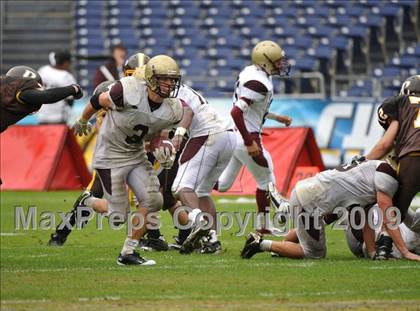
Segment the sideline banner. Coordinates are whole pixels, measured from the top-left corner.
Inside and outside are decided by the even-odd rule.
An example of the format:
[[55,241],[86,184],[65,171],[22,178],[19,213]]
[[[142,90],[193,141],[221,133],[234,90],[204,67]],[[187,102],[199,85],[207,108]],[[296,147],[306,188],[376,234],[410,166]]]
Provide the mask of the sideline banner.
[[3,183],[1,187],[2,190],[75,190],[87,186],[91,177],[84,160],[82,152],[73,135],[66,125],[59,125],[21,126],[15,125],[8,128],[1,136],[1,176]]

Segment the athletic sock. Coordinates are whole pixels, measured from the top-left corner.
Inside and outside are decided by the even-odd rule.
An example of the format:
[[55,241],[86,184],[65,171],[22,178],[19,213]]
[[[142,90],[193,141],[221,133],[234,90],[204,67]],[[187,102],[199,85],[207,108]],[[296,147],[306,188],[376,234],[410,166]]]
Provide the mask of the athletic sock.
[[184,242],[191,232],[191,229],[179,229],[178,236],[178,240],[180,243],[181,245]]
[[263,241],[262,240],[260,244],[260,248],[263,252],[264,251],[270,252],[271,250],[272,242],[274,241],[268,240],[264,240]]
[[205,218],[201,215],[197,220],[197,216],[201,213],[201,210],[197,208],[195,209],[194,209],[188,214],[188,218],[194,225],[198,223],[199,222],[200,222]]
[[138,241],[134,239],[128,238],[126,238],[122,249],[121,254],[124,255],[132,254],[137,246],[138,245]]
[[159,229],[148,229],[147,234],[148,238],[153,239],[158,239],[161,235],[161,233]]
[[258,212],[262,213],[266,213],[269,212],[270,204],[270,200],[268,197],[268,192],[257,188],[256,193],[256,200],[257,202]]

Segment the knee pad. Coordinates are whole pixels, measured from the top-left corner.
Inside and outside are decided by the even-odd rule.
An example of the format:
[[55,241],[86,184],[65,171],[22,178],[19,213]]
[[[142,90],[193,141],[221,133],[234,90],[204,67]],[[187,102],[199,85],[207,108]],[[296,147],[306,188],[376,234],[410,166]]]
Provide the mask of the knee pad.
[[147,208],[149,212],[157,212],[161,210],[163,203],[163,198],[162,194],[158,191],[157,192],[153,192],[149,193],[148,204],[147,203],[148,208]]

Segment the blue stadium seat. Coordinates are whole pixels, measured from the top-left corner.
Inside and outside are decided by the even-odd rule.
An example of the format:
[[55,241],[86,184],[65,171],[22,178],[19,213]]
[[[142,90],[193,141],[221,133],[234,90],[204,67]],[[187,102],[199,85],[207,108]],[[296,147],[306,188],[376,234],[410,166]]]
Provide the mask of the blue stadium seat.
[[307,56],[308,57],[297,59],[295,64],[292,66],[292,70],[301,71],[317,71],[318,69],[318,62],[315,58]]
[[320,25],[316,27],[314,26],[310,26],[307,30],[307,31],[310,36],[317,37],[328,37],[328,36],[336,34],[337,32],[334,28],[326,25]]

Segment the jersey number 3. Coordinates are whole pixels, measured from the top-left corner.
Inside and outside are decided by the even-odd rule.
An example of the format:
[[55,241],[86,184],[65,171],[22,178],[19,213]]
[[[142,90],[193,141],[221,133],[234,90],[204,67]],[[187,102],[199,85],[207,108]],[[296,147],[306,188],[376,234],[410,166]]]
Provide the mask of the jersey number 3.
[[127,136],[125,140],[128,144],[140,144],[145,135],[148,133],[149,128],[146,126],[139,124],[137,125],[135,125],[133,129],[135,131],[141,131],[141,133],[142,134],[138,135],[135,134],[131,136]]

